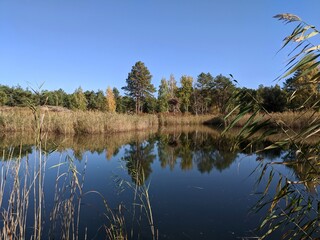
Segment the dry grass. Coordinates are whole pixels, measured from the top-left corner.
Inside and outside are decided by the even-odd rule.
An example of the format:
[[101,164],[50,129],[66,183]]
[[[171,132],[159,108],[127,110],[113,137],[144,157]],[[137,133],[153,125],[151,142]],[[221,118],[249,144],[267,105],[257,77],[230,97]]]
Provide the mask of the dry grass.
[[[275,127],[278,125],[286,127],[292,129],[301,129],[308,126],[312,122],[320,119],[320,113],[316,113],[311,111],[301,112],[291,112],[287,111],[289,112],[277,113],[271,113],[267,115],[263,114],[265,115],[259,114],[256,119],[260,119],[261,121],[269,119],[271,120]],[[244,127],[251,115],[247,114],[241,118],[236,124],[235,127]]]
[[[156,128],[158,127],[158,119],[156,115],[142,115],[138,116],[134,115],[114,114],[100,112],[84,111],[53,111],[46,109],[41,109],[39,115],[43,116],[43,132],[63,134],[65,135],[72,134],[88,134],[107,133],[122,132],[136,130],[140,130]],[[4,109],[0,109],[0,132],[6,133],[11,132],[34,132],[37,120],[34,117],[31,110],[27,108],[8,108]]]
[[[160,126],[195,125],[200,125],[213,118],[215,116],[209,115],[200,115],[196,116],[192,115],[169,115],[171,114],[155,115],[148,114],[142,115],[114,114],[101,112],[85,111],[72,111],[60,109],[59,110],[47,108],[41,108],[38,115],[43,117],[43,125],[42,123],[43,132],[52,133],[56,133],[64,135],[83,134],[111,133],[133,131],[137,130],[156,129]],[[0,108],[0,132],[4,133],[13,132],[34,132],[37,120],[35,119],[31,110],[27,108]]]
[[[223,117],[214,115],[176,115],[166,114],[152,115],[148,114],[142,115],[114,114],[100,112],[86,111],[73,111],[60,109],[58,112],[56,109],[42,108],[38,115],[43,117],[43,125],[42,123],[43,132],[50,133],[55,133],[63,135],[113,133],[143,130],[155,130],[160,127],[179,126],[186,126],[208,124],[216,126],[224,124]],[[38,120],[34,118],[31,110],[27,108],[0,108],[0,132],[5,133],[34,132],[36,129],[36,123]],[[272,122],[285,126],[292,129],[300,129],[307,125],[312,121],[320,118],[320,113],[314,113],[310,111],[305,113],[297,112],[272,113],[269,115],[257,115],[262,120],[270,118]],[[235,127],[243,127],[251,116],[247,114],[236,123]]]
[[199,125],[203,124],[208,121],[215,117],[215,115],[196,115],[184,114],[186,115],[180,114],[176,115],[168,114],[159,114],[159,125],[164,126],[168,126],[187,125]]

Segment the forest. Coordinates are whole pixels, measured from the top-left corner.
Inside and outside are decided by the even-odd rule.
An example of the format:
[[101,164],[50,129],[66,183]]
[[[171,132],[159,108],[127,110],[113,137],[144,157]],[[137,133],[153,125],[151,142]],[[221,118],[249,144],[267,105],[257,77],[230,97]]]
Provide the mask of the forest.
[[[317,81],[309,81],[315,76],[319,75],[319,69],[316,68],[306,74],[303,69],[297,70],[291,78],[286,78],[282,87],[277,84],[271,87],[260,85],[258,89],[253,89],[237,86],[237,80],[233,79],[233,75],[225,76],[221,74],[214,76],[210,73],[200,73],[195,80],[192,76],[182,75],[178,82],[172,73],[168,79],[162,77],[160,85],[157,90],[151,82],[152,76],[143,62],[139,61],[133,66],[126,80],[126,86],[122,87],[124,91],[123,97],[117,88],[108,87],[105,91],[101,90],[96,91],[90,90],[83,91],[82,87],[78,87],[73,93],[69,94],[62,89],[51,91],[46,90],[29,88],[25,89],[19,86],[11,86],[0,85],[0,105],[13,107],[17,106],[22,107],[33,105],[38,106],[46,105],[53,106],[58,106],[73,110],[83,110],[124,113],[179,113],[208,114],[225,113],[228,107],[240,104],[243,106],[249,105],[252,101],[259,103],[266,111],[270,112],[297,111],[302,105],[305,108],[315,108],[315,103],[319,97],[319,86]],[[313,65],[312,61],[309,65]]]

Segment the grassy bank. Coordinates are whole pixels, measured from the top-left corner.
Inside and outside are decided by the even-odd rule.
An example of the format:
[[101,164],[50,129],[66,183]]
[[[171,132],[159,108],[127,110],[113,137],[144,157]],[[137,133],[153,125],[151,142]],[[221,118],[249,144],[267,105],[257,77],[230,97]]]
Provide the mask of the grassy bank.
[[[276,113],[262,114],[258,114],[254,119],[261,122],[269,119],[272,127],[276,127],[277,128],[281,126],[285,128],[293,129],[294,130],[301,129],[308,126],[313,122],[320,120],[320,113],[316,113],[311,111],[301,112],[296,112],[286,111],[288,112]],[[233,121],[234,117],[230,117],[226,123],[222,115],[211,119],[205,123],[209,125],[222,126]],[[246,114],[238,119],[233,127],[240,128],[244,127],[252,115],[250,114]]]
[[142,116],[118,114],[112,114],[100,112],[85,111],[87,112],[79,111],[51,111],[47,109],[41,109],[36,114],[39,119],[36,119],[31,110],[27,108],[14,108],[8,109],[0,110],[0,132],[33,132],[37,123],[40,122],[42,126],[42,131],[50,133],[55,133],[67,135],[88,133],[87,134],[107,133],[122,132],[136,130],[152,129],[158,127],[158,119],[156,115],[142,115]]
[[184,126],[197,125],[201,125],[213,118],[216,116],[212,115],[190,115],[192,114],[186,115],[182,115],[163,114],[159,115],[159,125],[162,126]]
[[176,125],[196,125],[201,124],[214,117],[208,115],[204,116],[182,115],[153,115],[149,114],[141,115],[113,114],[101,112],[85,111],[73,111],[60,109],[60,110],[44,108],[38,110],[36,115],[39,119],[36,119],[35,116],[31,110],[27,108],[2,108],[0,111],[0,132],[4,133],[13,132],[33,132],[35,129],[36,123],[41,122],[43,132],[56,133],[65,135],[82,134],[96,134],[122,132],[150,129],[157,129],[161,126]]
[[[222,116],[206,115],[193,115],[149,114],[141,115],[113,114],[101,112],[85,111],[73,111],[61,109],[60,110],[54,109],[42,108],[36,114],[38,120],[29,108],[0,108],[0,133],[25,132],[34,132],[37,122],[41,122],[43,132],[54,133],[65,135],[84,134],[93,134],[110,133],[157,129],[161,127],[176,126],[176,127],[198,125],[206,124],[216,126],[224,126],[224,120]],[[257,119],[263,120],[270,119],[275,127],[281,125],[293,129],[299,129],[309,125],[310,122],[320,119],[320,113],[315,114],[311,111],[306,113],[296,112],[272,113],[268,115],[258,115]],[[251,115],[247,114],[236,123],[234,127],[243,127]]]

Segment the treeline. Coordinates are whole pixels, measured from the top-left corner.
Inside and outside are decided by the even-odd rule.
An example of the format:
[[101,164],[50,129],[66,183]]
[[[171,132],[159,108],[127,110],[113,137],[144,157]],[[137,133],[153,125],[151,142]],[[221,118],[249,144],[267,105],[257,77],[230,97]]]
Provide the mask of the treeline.
[[[228,106],[233,106],[240,103],[244,107],[253,101],[261,106],[270,112],[282,112],[288,110],[297,110],[299,106],[313,108],[319,97],[319,88],[318,81],[309,81],[319,74],[319,68],[302,75],[302,70],[296,71],[294,75],[286,80],[282,88],[278,85],[267,87],[261,85],[258,89],[238,88],[235,84],[236,81],[229,77],[221,75],[213,76],[209,73],[200,73],[196,79],[190,76],[184,75],[179,79],[179,85],[174,75],[170,75],[169,79],[163,78],[157,91],[151,81],[152,76],[147,68],[143,63],[139,61],[133,67],[126,80],[126,85],[122,88],[126,94],[122,96],[117,88],[111,89],[109,86],[106,91],[83,91],[81,87],[77,88],[71,95],[61,89],[52,91],[42,90],[24,89],[19,86],[12,87],[0,85],[0,106],[27,106],[34,105],[39,106],[43,105],[58,106],[74,110],[88,110],[123,113],[165,113],[169,112],[178,113],[206,114],[215,113],[222,113],[226,112]],[[289,97],[294,95],[294,99]]]

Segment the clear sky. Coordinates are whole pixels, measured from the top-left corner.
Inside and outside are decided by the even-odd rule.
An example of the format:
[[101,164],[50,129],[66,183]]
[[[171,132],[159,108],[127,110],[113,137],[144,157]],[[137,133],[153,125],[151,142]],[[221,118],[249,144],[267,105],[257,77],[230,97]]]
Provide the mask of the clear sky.
[[277,84],[273,80],[281,73],[284,67],[288,50],[276,54],[282,44],[282,40],[292,29],[294,25],[286,25],[272,18],[275,14],[289,12],[297,15],[320,28],[320,0],[91,0],[0,0],[0,84],[12,86],[19,85],[23,87],[36,87],[44,83],[43,89],[53,90],[61,88],[70,93],[80,86],[85,90],[105,90],[108,86],[120,88],[125,86],[128,73],[136,61],[143,61],[153,75],[152,82],[157,88],[161,79],[173,73],[178,81],[182,75],[189,75],[195,78],[202,72],[209,72],[214,76],[220,74],[227,75],[231,73],[239,82],[241,87],[257,88],[261,84],[268,86]]

